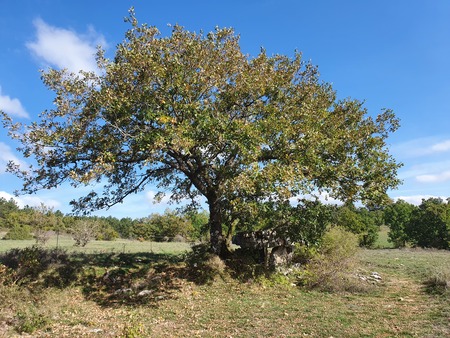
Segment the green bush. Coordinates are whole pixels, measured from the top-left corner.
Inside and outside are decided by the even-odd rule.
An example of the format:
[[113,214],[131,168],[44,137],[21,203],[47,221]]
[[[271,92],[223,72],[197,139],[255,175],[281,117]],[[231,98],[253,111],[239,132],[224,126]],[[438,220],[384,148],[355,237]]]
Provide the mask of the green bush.
[[298,243],[294,245],[293,261],[294,263],[298,263],[302,265],[309,263],[317,254],[318,247],[316,246],[309,246]]
[[96,237],[96,240],[111,241],[113,241],[119,237],[119,235],[116,230],[112,229],[114,228],[107,226],[109,227],[102,227],[98,233]]
[[37,330],[45,328],[50,322],[48,318],[44,314],[39,312],[33,308],[30,308],[25,311],[19,311],[16,315],[15,330],[19,333],[24,333],[31,334]]
[[376,213],[372,212],[365,208],[356,208],[352,205],[344,205],[338,209],[336,224],[353,233],[358,235],[358,240],[359,246],[369,248],[373,247],[378,238],[379,227],[376,225],[377,221],[376,219],[377,215]]
[[27,225],[23,225],[21,226],[15,226],[9,230],[3,238],[5,240],[28,240],[33,238],[32,234],[31,233],[31,228]]
[[168,209],[162,214],[153,214],[137,223],[133,227],[131,231],[134,238],[142,238],[146,240],[153,240],[159,242],[171,241],[175,236],[179,235],[186,239],[188,239],[193,230],[192,223],[186,218],[174,211]]
[[333,227],[325,233],[319,246],[316,252],[307,252],[312,256],[309,261],[299,273],[298,276],[300,285],[310,288],[316,288],[328,291],[344,291],[355,290],[355,286],[350,277],[355,265],[355,255],[358,249],[358,236],[340,227]]
[[352,233],[340,227],[333,227],[325,233],[319,248],[319,255],[325,256],[330,260],[336,261],[340,261],[348,259],[353,257],[356,253],[358,249],[358,237]]

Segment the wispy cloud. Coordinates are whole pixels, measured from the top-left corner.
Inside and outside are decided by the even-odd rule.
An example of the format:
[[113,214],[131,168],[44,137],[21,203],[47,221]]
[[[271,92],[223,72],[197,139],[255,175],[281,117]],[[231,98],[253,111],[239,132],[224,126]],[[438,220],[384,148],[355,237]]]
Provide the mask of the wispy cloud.
[[437,153],[450,151],[450,140],[445,140],[445,141],[438,143],[435,144],[430,147],[430,151],[433,153]]
[[431,161],[427,162],[423,162],[415,164],[410,164],[409,167],[403,168],[399,171],[399,178],[403,180],[411,178],[416,179],[420,176],[432,174],[437,173],[441,173],[446,171],[450,171],[450,160],[446,160]]
[[422,138],[410,140],[399,144],[393,145],[391,148],[392,152],[399,158],[415,158],[434,155],[439,154],[450,151],[450,139],[446,139],[442,140],[435,137],[431,137],[427,138]]
[[34,23],[36,30],[36,40],[25,45],[41,60],[48,65],[62,69],[66,67],[69,71],[76,72],[81,70],[88,71],[98,71],[95,59],[96,48],[97,44],[106,47],[106,42],[103,36],[95,31],[93,28],[90,28],[88,34],[79,34],[74,31],[49,25],[41,19],[36,19]]
[[15,98],[11,98],[11,97],[2,93],[2,89],[0,85],[0,110],[1,110],[10,115],[25,118],[29,118],[29,115],[19,100],[20,99]]
[[13,152],[11,148],[6,144],[2,142],[0,142],[0,174],[4,173],[6,168],[6,164],[11,161],[18,164],[22,166],[26,166],[26,163],[18,158]]
[[393,201],[402,200],[411,204],[416,205],[420,205],[424,199],[436,198],[440,198],[444,200],[448,197],[430,195],[413,195],[409,196],[401,196],[393,197]]
[[430,174],[420,175],[416,176],[416,180],[421,183],[440,183],[448,181],[450,181],[450,171],[445,171],[440,173],[434,174]]

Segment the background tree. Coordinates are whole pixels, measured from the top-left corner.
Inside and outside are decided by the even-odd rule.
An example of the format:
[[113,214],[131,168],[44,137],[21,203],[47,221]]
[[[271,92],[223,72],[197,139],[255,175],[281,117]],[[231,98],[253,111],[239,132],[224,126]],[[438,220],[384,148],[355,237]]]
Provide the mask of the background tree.
[[33,208],[30,211],[29,220],[30,218],[30,224],[33,230],[35,240],[37,244],[46,244],[50,237],[49,230],[56,230],[58,220],[56,216],[53,211],[53,208],[47,207],[42,203],[37,207]]
[[56,210],[54,214],[55,220],[54,230],[56,234],[56,245],[57,249],[59,247],[59,243],[60,235],[62,232],[66,231],[66,228],[65,228],[67,224],[64,222],[65,218],[64,214],[59,210]]
[[230,227],[232,218],[240,226],[233,213],[245,207],[248,201],[259,202],[268,200],[286,201],[295,195],[326,191],[336,199],[380,203],[387,199],[386,190],[398,186],[396,173],[399,166],[389,154],[385,140],[398,126],[398,121],[389,109],[374,117],[369,116],[362,103],[356,100],[337,100],[331,85],[320,81],[317,67],[303,61],[300,52],[291,57],[282,55],[268,56],[264,50],[252,59],[241,51],[238,38],[231,29],[219,29],[207,34],[190,32],[174,25],[171,36],[161,37],[157,28],[139,24],[132,10],[129,19],[131,27],[112,60],[106,59],[102,50],[98,51],[97,60],[100,70],[99,74],[84,72],[73,74],[63,70],[50,70],[42,74],[43,81],[56,95],[55,108],[42,112],[40,121],[29,125],[15,124],[4,114],[4,123],[11,136],[23,144],[21,150],[26,157],[33,156],[39,164],[29,171],[10,163],[9,170],[24,180],[23,192],[32,193],[39,189],[56,187],[67,181],[75,185],[106,182],[101,193],[94,191],[72,203],[75,210],[85,212],[112,206],[123,201],[128,195],[141,191],[149,183],[155,183],[161,191],[170,192],[173,201],[189,198],[196,204],[196,196],[203,195],[208,203],[211,249],[218,254],[224,247],[223,223]]
[[140,220],[135,220],[132,224],[128,233],[129,233],[129,237],[127,238],[142,240],[140,241],[147,240],[153,240],[153,233],[151,224],[144,219],[138,219]]
[[426,247],[442,249],[450,249],[450,207],[447,201],[445,201],[439,198],[431,198],[426,200],[424,199],[419,207],[413,210],[409,223],[406,230],[409,238],[413,244],[422,247]]
[[4,224],[8,230],[6,234],[3,239],[17,240],[21,240],[32,239],[33,237],[31,233],[32,229],[29,224],[30,224],[29,213],[23,211],[18,209],[19,210],[9,212],[4,220]]
[[204,210],[200,211],[194,210],[189,210],[184,213],[184,217],[190,222],[191,226],[191,230],[189,236],[193,240],[197,240],[204,241],[209,239],[209,230],[208,226],[209,218],[209,213]]
[[94,218],[96,222],[97,226],[97,233],[95,237],[96,240],[111,241],[115,240],[119,237],[119,233],[114,229],[108,219],[102,217],[100,218]]
[[9,213],[18,211],[19,207],[16,202],[12,199],[8,200],[2,197],[1,199],[0,197],[0,228],[2,227],[6,227],[6,219]]
[[389,226],[389,234],[388,232],[389,241],[396,247],[405,247],[410,240],[408,233],[408,228],[411,218],[412,213],[416,208],[415,206],[402,200],[397,200],[394,204],[389,205],[385,208],[384,213],[385,224]]
[[113,229],[118,233],[121,238],[133,238],[132,233],[131,231],[134,225],[137,221],[129,217],[118,219],[110,217],[108,217],[107,220]]
[[103,217],[102,220],[107,223],[108,227],[116,233],[116,237],[128,238],[127,236],[123,236],[121,232],[125,230],[123,228],[121,222],[118,218],[117,218],[110,216],[106,217]]
[[370,248],[374,246],[378,238],[379,233],[380,229],[380,221],[379,214],[378,210],[370,210],[364,207],[357,208],[357,213],[363,225],[363,229],[361,233],[359,233],[359,245],[363,247]]
[[288,200],[282,203],[266,202],[253,205],[254,208],[258,208],[258,210],[247,210],[247,214],[241,214],[239,220],[244,226],[246,230],[262,229],[276,230],[279,236],[289,238],[291,242],[296,242],[308,246],[312,246],[317,245],[328,228],[330,228],[333,224],[336,212],[336,206],[324,204],[317,200],[300,199],[293,206]]
[[166,241],[172,241],[176,236],[180,236],[185,240],[189,238],[189,234],[193,231],[192,225],[188,219],[179,214],[175,211],[167,209],[163,214],[153,214],[143,221],[149,224],[151,239],[159,242]]
[[375,243],[378,237],[379,228],[376,224],[378,214],[372,214],[367,208],[357,208],[350,203],[346,203],[346,204],[338,208],[335,223],[336,224],[357,235],[359,241],[359,245],[363,247],[372,247]]
[[87,244],[95,238],[98,232],[100,226],[98,221],[94,219],[85,217],[74,220],[71,230],[73,238],[75,241],[75,246],[85,247]]

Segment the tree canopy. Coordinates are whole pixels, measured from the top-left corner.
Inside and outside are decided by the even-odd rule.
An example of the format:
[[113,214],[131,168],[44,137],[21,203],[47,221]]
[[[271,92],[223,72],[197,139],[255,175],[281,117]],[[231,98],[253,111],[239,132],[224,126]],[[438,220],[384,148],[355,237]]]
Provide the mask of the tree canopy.
[[44,111],[37,122],[29,124],[14,123],[4,114],[4,124],[22,145],[20,149],[23,154],[36,160],[35,166],[24,170],[11,162],[8,169],[24,180],[23,192],[30,193],[56,187],[67,181],[75,187],[95,182],[105,184],[102,193],[94,192],[72,202],[76,211],[87,212],[121,203],[128,195],[141,191],[151,182],[176,201],[204,196],[209,206],[211,241],[213,251],[220,252],[223,243],[222,224],[233,220],[238,223],[240,211],[259,201],[285,201],[297,195],[325,192],[339,200],[381,203],[387,199],[386,191],[399,185],[396,175],[399,165],[389,153],[386,143],[387,136],[398,128],[398,121],[391,110],[384,110],[375,117],[371,117],[360,101],[351,99],[338,100],[331,85],[320,81],[317,67],[302,60],[301,54],[268,56],[264,49],[253,58],[241,52],[238,36],[229,28],[218,28],[208,34],[191,32],[175,25],[170,36],[162,36],[157,28],[139,24],[132,10],[127,21],[131,24],[123,42],[118,45],[113,59],[106,58],[103,50],[99,49],[97,55],[98,73],[82,71],[78,74],[53,69],[43,72],[42,79],[46,86],[55,93],[54,108]]

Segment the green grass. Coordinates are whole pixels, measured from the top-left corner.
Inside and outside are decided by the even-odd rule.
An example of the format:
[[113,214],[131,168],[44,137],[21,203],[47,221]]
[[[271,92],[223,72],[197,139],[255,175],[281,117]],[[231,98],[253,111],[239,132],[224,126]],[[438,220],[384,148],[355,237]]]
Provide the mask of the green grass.
[[389,239],[388,235],[389,231],[389,227],[387,226],[380,226],[380,230],[378,233],[378,238],[375,244],[375,247],[380,249],[389,248],[393,248],[393,244],[387,240]]
[[[244,282],[231,278],[226,272],[206,281],[198,276],[203,270],[190,270],[180,255],[130,251],[144,247],[135,247],[124,253],[118,248],[113,252],[101,242],[90,252],[80,253],[74,252],[69,256],[71,269],[61,269],[61,263],[45,271],[36,279],[23,285],[0,285],[0,336],[15,336],[21,329],[30,332],[33,337],[99,337],[304,337],[449,337],[450,302],[448,297],[428,293],[423,283],[430,269],[446,265],[450,260],[450,251],[422,250],[362,250],[358,252],[360,273],[378,272],[383,280],[364,293],[330,293],[304,289],[287,284],[260,283],[250,280]],[[51,284],[56,279],[55,271],[73,276],[73,282],[66,285]],[[139,290],[152,290],[148,295],[137,296]],[[45,279],[46,273],[54,279]]]
[[431,272],[440,267],[450,264],[450,251],[430,249],[410,248],[403,249],[377,250],[361,250],[360,254],[360,258],[364,265],[374,270],[381,270],[390,275],[405,278],[405,277],[420,281],[425,279],[429,276]]
[[[80,247],[74,246],[75,242],[69,235],[61,235],[58,240],[55,235],[50,238],[50,240],[42,247],[51,249],[57,247],[72,252],[82,252],[86,253],[103,252],[128,253],[145,252],[176,254],[183,252],[190,249],[190,243],[166,242],[155,242],[120,239],[112,241],[91,241],[84,247]],[[21,248],[30,247],[36,244],[35,240],[0,240],[0,253],[15,248]]]

